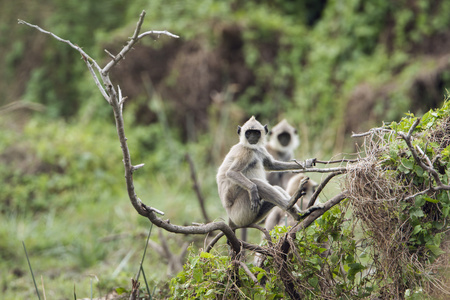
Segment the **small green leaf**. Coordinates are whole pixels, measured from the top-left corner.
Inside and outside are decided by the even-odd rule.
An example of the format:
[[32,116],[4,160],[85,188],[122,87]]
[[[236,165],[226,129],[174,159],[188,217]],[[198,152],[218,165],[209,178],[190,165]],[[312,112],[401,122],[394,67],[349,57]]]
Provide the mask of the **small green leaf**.
[[118,295],[120,295],[124,293],[126,293],[129,291],[127,290],[126,289],[122,287],[118,287],[117,289],[116,287],[116,291]]
[[437,203],[441,202],[439,200],[428,197],[423,197],[425,201],[433,203]]
[[317,277],[312,277],[308,279],[308,283],[313,287],[315,288],[319,285],[318,284],[319,281]]
[[447,217],[449,214],[450,210],[450,206],[445,206],[444,208],[443,206],[442,212],[444,217]]
[[426,249],[427,248],[436,256],[438,256],[444,253],[446,253],[446,252],[438,247],[439,246],[433,245],[426,245]]
[[424,171],[420,166],[416,165],[414,167],[414,172],[418,175],[416,176],[423,177],[425,172]]
[[362,264],[358,263],[352,263],[348,265],[350,269],[349,268],[348,275],[347,273],[349,279],[353,281],[355,279],[355,275],[365,269],[365,268]]
[[201,252],[200,257],[203,258],[210,259],[214,258],[214,255],[210,253],[206,252]]
[[198,282],[202,282],[203,278],[203,269],[199,268],[197,268],[193,270],[193,275],[194,279]]
[[416,208],[412,208],[410,211],[410,216],[413,216],[419,218],[424,216],[424,214],[421,208],[417,207]]
[[424,196],[420,195],[416,197],[415,200],[415,205],[416,207],[420,207],[424,205],[426,201],[425,202]]
[[422,230],[422,226],[420,225],[416,225],[418,226],[415,226],[413,231],[412,234],[414,235],[421,231]]
[[209,289],[205,295],[206,296],[212,295],[216,293],[216,290],[214,289]]
[[414,161],[412,159],[402,158],[401,163],[402,161],[402,165],[408,169],[412,170],[414,166]]

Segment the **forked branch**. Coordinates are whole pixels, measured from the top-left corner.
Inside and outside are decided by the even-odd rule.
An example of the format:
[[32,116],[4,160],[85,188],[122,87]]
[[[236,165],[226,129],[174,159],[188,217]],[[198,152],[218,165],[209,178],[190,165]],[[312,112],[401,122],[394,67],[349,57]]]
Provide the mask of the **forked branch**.
[[[134,33],[127,45],[102,69],[100,67],[94,59],[93,59],[78,46],[67,40],[63,39],[52,33],[43,29],[38,26],[19,20],[19,24],[25,24],[53,37],[58,40],[69,45],[80,53],[85,61],[97,85],[101,92],[113,109],[116,123],[116,127],[122,151],[125,171],[125,176],[127,189],[130,201],[137,212],[141,215],[147,217],[153,224],[170,232],[185,234],[205,234],[216,230],[220,230],[226,235],[231,246],[236,253],[239,253],[242,246],[232,230],[228,225],[223,222],[216,222],[198,226],[180,226],[171,224],[170,221],[164,221],[155,214],[163,215],[164,213],[158,209],[147,206],[138,198],[135,192],[132,174],[136,170],[142,167],[142,164],[132,165],[131,158],[127,143],[127,139],[125,135],[124,124],[122,110],[123,99],[121,94],[120,87],[116,90],[109,77],[109,72],[118,62],[122,60],[125,56],[140,39],[154,33],[158,35],[164,34],[175,38],[179,37],[166,31],[147,31],[139,35],[145,15],[145,10],[141,14]],[[99,72],[102,84],[95,71]]]

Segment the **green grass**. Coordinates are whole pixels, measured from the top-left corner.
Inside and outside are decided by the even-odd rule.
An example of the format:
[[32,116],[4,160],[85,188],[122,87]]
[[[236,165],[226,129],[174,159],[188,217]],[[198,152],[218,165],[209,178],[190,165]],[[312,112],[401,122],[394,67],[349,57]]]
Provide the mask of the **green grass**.
[[[135,276],[139,268],[150,223],[135,212],[127,197],[120,149],[113,124],[106,122],[95,122],[88,124],[67,123],[61,120],[51,121],[33,117],[22,129],[11,128],[11,119],[1,124],[0,145],[2,170],[0,176],[4,190],[0,196],[1,209],[0,226],[0,263],[2,291],[2,299],[37,298],[21,241],[25,242],[37,284],[42,296],[41,276],[48,299],[73,299],[73,288],[75,284],[77,297],[91,297],[91,278],[96,277],[93,281],[94,297],[104,295],[117,287],[130,288],[130,278]],[[135,173],[136,191],[143,201],[166,212],[166,217],[178,224],[185,224],[194,221],[202,222],[196,197],[191,185],[188,165],[175,156],[165,158],[174,160],[172,172],[153,174],[157,163],[150,161],[159,159],[162,151],[158,154],[146,152],[138,145],[140,129],[134,131],[130,129],[128,135],[132,155],[147,166]],[[165,279],[167,269],[165,263],[153,250],[149,248],[143,266],[150,289]],[[209,209],[219,203],[209,203],[208,208],[213,219],[222,216],[220,208]],[[177,236],[168,235],[169,244],[177,254]],[[215,186],[205,186],[207,196],[215,192]],[[152,239],[158,241],[157,234],[152,234]],[[199,173],[200,180],[206,174]]]

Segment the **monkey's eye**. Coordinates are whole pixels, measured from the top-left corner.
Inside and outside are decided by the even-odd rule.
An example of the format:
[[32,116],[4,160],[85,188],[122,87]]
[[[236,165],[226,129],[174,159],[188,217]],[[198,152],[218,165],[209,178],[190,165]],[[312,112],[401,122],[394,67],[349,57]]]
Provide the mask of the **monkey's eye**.
[[261,132],[258,130],[247,130],[245,133],[246,138],[253,137],[259,137],[261,136]]

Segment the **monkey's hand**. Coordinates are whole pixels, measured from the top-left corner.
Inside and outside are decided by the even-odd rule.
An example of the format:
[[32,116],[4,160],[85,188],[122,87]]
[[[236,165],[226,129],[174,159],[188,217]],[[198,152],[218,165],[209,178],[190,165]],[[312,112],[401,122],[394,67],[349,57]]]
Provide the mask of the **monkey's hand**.
[[305,160],[305,166],[306,168],[310,168],[316,165],[316,161],[317,159],[315,158],[311,158],[313,159],[309,159]]
[[255,187],[250,191],[250,195],[251,207],[252,212],[256,213],[259,211],[261,204],[260,197],[258,191],[256,187]]

